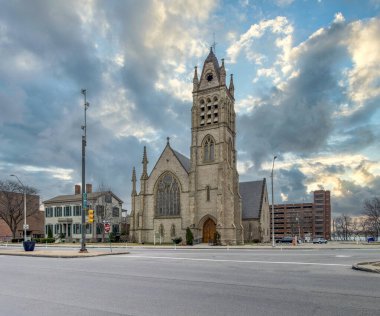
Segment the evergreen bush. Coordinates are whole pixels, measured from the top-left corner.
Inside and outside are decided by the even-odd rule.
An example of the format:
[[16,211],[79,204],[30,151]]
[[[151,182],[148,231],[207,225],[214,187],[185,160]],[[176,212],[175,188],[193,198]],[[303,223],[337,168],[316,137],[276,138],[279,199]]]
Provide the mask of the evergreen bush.
[[186,233],[186,244],[189,245],[193,245],[193,241],[194,239],[193,234],[190,228],[188,227],[187,226]]
[[221,236],[219,232],[217,231],[215,231],[214,236],[214,245],[221,245]]

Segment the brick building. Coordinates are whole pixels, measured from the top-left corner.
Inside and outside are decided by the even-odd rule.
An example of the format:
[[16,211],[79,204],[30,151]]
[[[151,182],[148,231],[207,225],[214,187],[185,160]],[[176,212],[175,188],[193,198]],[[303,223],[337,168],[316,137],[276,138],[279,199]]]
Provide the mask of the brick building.
[[[19,240],[23,239],[24,235],[23,225],[24,223],[24,209],[23,205],[24,197],[23,193],[1,191],[0,194],[1,203],[0,204],[0,211],[9,221],[10,217],[16,218],[19,222],[17,225],[14,238]],[[39,210],[40,198],[38,195],[31,194],[33,195],[26,194],[26,216],[27,214],[26,222],[29,228],[26,230],[27,238],[36,238],[43,237],[44,233],[44,213]],[[10,240],[13,238],[11,229],[7,223],[0,217],[0,240]],[[13,210],[14,214],[12,216],[6,211],[9,204],[13,205]]]
[[[275,240],[280,239],[285,236],[296,236],[304,240],[310,240],[317,237],[321,237],[328,240],[331,239],[331,210],[330,191],[320,190],[313,192],[313,202],[309,202],[294,204],[274,204],[274,222]],[[271,222],[271,229],[272,227],[272,220]]]

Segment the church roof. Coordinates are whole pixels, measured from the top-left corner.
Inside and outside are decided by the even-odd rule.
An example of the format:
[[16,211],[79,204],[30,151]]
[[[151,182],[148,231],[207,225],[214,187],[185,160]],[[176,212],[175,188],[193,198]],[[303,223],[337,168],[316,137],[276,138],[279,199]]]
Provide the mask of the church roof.
[[[218,60],[215,55],[211,46],[210,51],[210,52],[205,61],[204,64],[205,65],[210,62],[212,62],[214,66],[214,68],[217,74],[218,78],[220,78],[220,69],[219,65]],[[204,70],[204,67],[203,68]]]
[[266,179],[265,179],[257,181],[243,182],[239,183],[239,190],[242,200],[242,219],[259,219],[263,202],[264,192],[265,194]]
[[187,172],[188,174],[190,171],[191,167],[191,163],[190,159],[178,152],[173,149],[172,150],[173,152],[181,164]]

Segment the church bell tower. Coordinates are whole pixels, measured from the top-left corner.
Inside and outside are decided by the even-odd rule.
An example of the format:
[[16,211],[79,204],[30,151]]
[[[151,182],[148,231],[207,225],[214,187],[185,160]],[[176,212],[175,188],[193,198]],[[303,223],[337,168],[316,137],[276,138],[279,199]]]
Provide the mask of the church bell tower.
[[236,126],[235,121],[233,76],[231,75],[228,88],[226,84],[226,72],[223,58],[220,67],[212,47],[205,61],[199,79],[197,67],[195,67],[193,83],[192,126],[191,153],[190,190],[190,213],[192,217],[194,229],[203,242],[212,242],[219,233],[222,244],[238,244],[242,243],[241,203],[238,188],[238,175],[236,165]]

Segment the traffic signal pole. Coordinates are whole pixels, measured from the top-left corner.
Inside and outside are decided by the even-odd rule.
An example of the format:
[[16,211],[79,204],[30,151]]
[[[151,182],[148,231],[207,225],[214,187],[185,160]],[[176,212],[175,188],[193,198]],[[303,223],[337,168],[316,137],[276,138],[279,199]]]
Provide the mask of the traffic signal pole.
[[82,89],[81,92],[84,96],[84,125],[82,125],[83,134],[82,137],[82,211],[81,244],[81,248],[79,252],[82,253],[86,253],[88,252],[86,248],[85,240],[86,236],[86,224],[85,220],[87,208],[87,197],[85,181],[85,158],[86,136],[86,112],[89,106],[89,104],[86,100],[86,89]]

